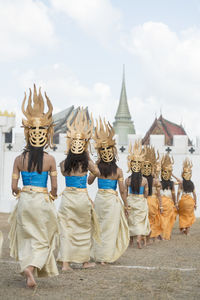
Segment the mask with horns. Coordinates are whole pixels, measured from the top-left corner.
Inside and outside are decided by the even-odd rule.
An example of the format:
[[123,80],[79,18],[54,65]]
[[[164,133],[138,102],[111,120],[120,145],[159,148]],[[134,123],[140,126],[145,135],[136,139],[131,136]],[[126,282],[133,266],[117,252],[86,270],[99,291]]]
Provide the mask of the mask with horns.
[[133,171],[131,172],[136,172],[136,173],[141,171],[142,163],[144,160],[145,155],[146,153],[146,149],[142,149],[142,144],[140,140],[136,140],[133,146],[133,148],[131,144],[129,146],[129,150],[128,148],[129,153],[128,158],[128,173],[131,169]]
[[117,154],[117,150],[115,146],[116,143],[114,138],[113,140],[115,133],[113,128],[109,122],[106,123],[106,121],[102,122],[101,118],[99,118],[99,123],[97,119],[96,121],[96,125],[95,132],[93,138],[95,142],[95,149],[97,149],[100,157],[103,161],[108,163],[109,162],[113,161]]
[[53,125],[52,115],[53,107],[51,103],[45,92],[45,97],[47,102],[48,112],[44,114],[44,101],[41,92],[41,87],[39,90],[39,94],[37,94],[36,86],[34,84],[33,103],[32,107],[32,93],[30,88],[30,91],[27,108],[25,110],[26,92],[22,105],[22,111],[25,116],[27,120],[23,119],[22,122],[24,129],[25,134],[25,138],[27,143],[26,148],[29,144],[34,147],[41,147],[48,146],[53,147],[53,132],[54,134]]
[[93,122],[92,113],[90,117],[90,119],[88,115],[87,117],[86,111],[83,108],[79,109],[76,115],[73,111],[67,122],[67,153],[70,149],[72,153],[76,154],[80,154],[87,150],[88,144],[93,132]]
[[191,161],[187,158],[186,158],[183,163],[183,167],[182,176],[185,180],[191,180],[192,174],[192,169],[193,165]]
[[173,169],[172,165],[174,164],[174,159],[172,158],[170,158],[169,154],[165,154],[165,156],[164,154],[161,160],[161,175],[162,179],[166,180],[166,181],[171,179]]

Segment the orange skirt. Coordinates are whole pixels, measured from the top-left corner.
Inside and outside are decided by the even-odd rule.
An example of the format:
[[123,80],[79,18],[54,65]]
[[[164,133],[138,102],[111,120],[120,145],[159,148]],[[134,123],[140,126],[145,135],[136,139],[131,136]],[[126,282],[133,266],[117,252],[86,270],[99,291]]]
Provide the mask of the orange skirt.
[[196,219],[195,217],[194,210],[195,202],[191,195],[187,194],[183,194],[179,202],[179,228],[185,228],[189,227],[194,223]]
[[151,233],[150,237],[155,237],[159,236],[162,232],[161,223],[160,212],[158,199],[155,194],[151,196],[148,196],[147,198],[149,213],[149,219],[151,231]]
[[170,240],[172,230],[176,219],[176,215],[177,215],[173,200],[170,197],[162,196],[162,202],[163,212],[160,216],[161,218],[162,236],[164,239],[169,240]]

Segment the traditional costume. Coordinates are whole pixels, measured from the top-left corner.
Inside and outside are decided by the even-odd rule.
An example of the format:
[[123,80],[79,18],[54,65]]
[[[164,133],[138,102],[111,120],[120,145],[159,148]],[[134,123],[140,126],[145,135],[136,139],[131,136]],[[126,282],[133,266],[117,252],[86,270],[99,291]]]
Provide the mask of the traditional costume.
[[175,162],[170,158],[171,157],[167,154],[162,157],[161,164],[161,189],[160,191],[162,202],[163,211],[161,215],[161,219],[162,235],[163,239],[168,240],[170,240],[171,234],[176,218],[177,212],[175,206],[176,203],[175,200],[174,182],[169,179],[171,179],[172,171],[172,164]]
[[[124,208],[116,190],[117,188],[117,180],[115,180],[106,178],[98,178],[98,191],[95,200],[95,208],[98,218],[100,224],[101,234],[101,244],[98,244],[94,241],[92,252],[92,255],[95,261],[100,262],[105,262],[110,263],[115,261],[124,253],[128,246],[129,242],[129,233],[127,220],[124,212]],[[98,120],[97,125],[95,129],[95,133],[93,137],[95,142],[95,148],[97,149],[99,158],[105,163],[108,164],[112,162],[117,155],[117,151],[115,145],[115,140],[113,139],[114,133],[113,127],[109,123],[107,124],[104,120],[104,125],[100,118],[98,127]],[[118,180],[123,181],[123,177]]]
[[[181,199],[178,203],[179,211],[179,227],[181,231],[185,231],[187,228],[191,227],[194,222],[195,222],[196,218],[195,219],[194,209],[196,205],[196,197],[194,185],[192,181],[191,182],[192,170],[192,163],[186,158],[183,163],[183,169],[182,174],[183,182],[179,185],[178,194],[177,198],[179,198],[179,195],[181,195]],[[190,184],[190,186],[189,187],[186,185]]]
[[[150,233],[150,225],[148,215],[148,207],[147,200],[144,196],[144,186],[140,186],[139,191],[137,192],[133,191],[130,184],[128,187],[128,190],[129,193],[127,199],[129,207],[130,207],[128,220],[130,235],[131,237],[136,236],[148,236]],[[129,145],[128,168],[128,173],[131,169],[131,171],[138,174],[141,172],[142,162],[144,161],[145,151],[143,151],[141,142],[136,140],[133,147]]]
[[151,233],[150,237],[152,238],[157,237],[162,234],[161,233],[162,231],[161,227],[160,212],[160,208],[162,208],[162,205],[160,193],[160,183],[156,177],[156,169],[159,158],[159,155],[156,159],[155,149],[151,146],[152,147],[148,147],[150,146],[146,147],[146,152],[144,160],[141,171],[143,176],[147,179],[148,183],[148,196],[147,198],[149,214],[149,220],[151,229]]
[[[92,242],[92,237],[96,239],[99,243],[99,227],[96,215],[94,210],[92,201],[89,197],[87,190],[87,175],[82,176],[65,176],[66,187],[62,194],[61,202],[58,213],[59,217],[60,235],[60,247],[57,260],[63,262],[85,263],[89,261]],[[68,147],[67,151],[71,150],[72,154],[82,154],[87,148],[88,143],[92,135],[93,127],[93,122],[91,116],[91,123],[87,118],[86,112],[82,109],[78,111],[78,112],[71,125],[72,115],[67,122],[67,143]]]
[[[56,199],[50,194],[48,194],[47,186],[48,172],[43,172],[40,174],[36,172],[21,171],[23,186],[22,190],[16,195],[18,202],[14,210],[9,219],[11,227],[9,234],[10,244],[10,255],[20,262],[21,272],[30,266],[34,267],[34,274],[40,277],[47,276],[53,276],[58,275],[58,272],[53,252],[56,245],[56,239],[58,232],[58,228],[56,210],[52,199]],[[22,110],[27,119],[22,121],[24,128],[27,147],[29,144],[34,147],[38,147],[51,146],[53,134],[52,105],[45,92],[48,108],[48,112],[44,114],[44,101],[40,89],[38,95],[34,84],[33,107],[32,106],[31,89],[26,111],[24,107],[26,99],[26,93],[22,106]],[[19,179],[17,175],[13,173],[12,178]],[[55,172],[50,176],[57,176]]]

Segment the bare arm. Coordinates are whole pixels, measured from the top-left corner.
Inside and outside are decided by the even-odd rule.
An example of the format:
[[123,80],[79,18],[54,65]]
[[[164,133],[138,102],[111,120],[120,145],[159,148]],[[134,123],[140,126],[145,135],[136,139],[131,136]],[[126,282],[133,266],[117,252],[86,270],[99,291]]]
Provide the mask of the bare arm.
[[91,185],[94,181],[96,178],[96,176],[94,174],[90,172],[88,179],[88,184]]
[[20,170],[18,165],[19,163],[19,157],[17,157],[14,162],[13,169],[12,178],[12,182],[11,187],[13,195],[17,195],[19,193],[18,182],[20,175]]
[[[54,157],[52,156],[51,155],[50,164],[50,173],[51,185],[51,189],[50,193],[53,197],[57,197],[57,177],[56,162]],[[56,199],[51,199],[54,200]]]
[[146,178],[143,177],[143,181],[145,179],[144,192],[144,197],[147,198],[148,196],[148,182]]
[[178,204],[181,193],[182,189],[182,183],[180,183],[178,187],[177,196],[177,204]]
[[178,210],[178,204],[176,200],[175,189],[175,188],[173,183],[172,192],[172,199],[177,210]]
[[195,211],[197,207],[197,199],[195,189],[193,191],[193,196],[195,203]]
[[157,179],[155,179],[155,185],[156,189],[157,197],[159,201],[160,212],[162,215],[163,209],[162,204],[162,200],[160,192],[161,186],[160,181]]
[[118,181],[119,189],[121,197],[124,203],[124,206],[127,207],[128,205],[127,201],[126,197],[127,198],[125,186],[124,182],[123,173],[121,169],[119,169],[118,174],[119,174]]
[[128,178],[126,178],[125,183],[125,195],[127,199],[128,196]]
[[96,177],[100,177],[100,172],[98,166],[92,161],[90,157],[89,156],[88,163],[88,168],[91,173]]

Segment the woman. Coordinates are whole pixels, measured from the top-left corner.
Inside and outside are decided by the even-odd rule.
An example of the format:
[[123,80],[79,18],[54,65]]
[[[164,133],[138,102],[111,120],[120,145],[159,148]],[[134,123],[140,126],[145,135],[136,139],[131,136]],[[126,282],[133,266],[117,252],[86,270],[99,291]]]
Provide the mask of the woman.
[[130,237],[130,246],[133,246],[133,237],[137,236],[137,244],[139,249],[143,248],[141,242],[143,238],[146,245],[146,239],[150,234],[150,226],[148,216],[148,206],[147,202],[148,190],[148,183],[146,178],[142,176],[141,169],[143,160],[144,162],[145,151],[143,151],[141,141],[136,141],[132,149],[131,143],[129,147],[128,166],[129,169],[128,172],[131,170],[132,172],[131,176],[128,177],[125,182],[126,190],[128,196],[127,200],[130,208],[128,221],[129,225]]
[[167,154],[162,157],[161,164],[161,192],[160,190],[161,195],[163,211],[161,215],[162,236],[164,240],[170,240],[172,230],[175,222],[176,216],[176,210],[178,209],[177,200],[176,202],[174,183],[171,179],[172,173],[172,166],[173,162],[168,154]]
[[[179,227],[181,232],[187,235],[191,226],[195,222],[196,218],[195,219],[194,209],[196,209],[196,196],[194,183],[191,181],[192,171],[192,163],[186,158],[183,163],[182,180],[183,181],[179,183],[179,186],[177,195],[177,199],[179,210],[178,208],[179,216]],[[179,199],[180,195],[181,197],[180,202]]]
[[70,125],[73,115],[69,118],[67,125],[67,138],[68,150],[66,159],[60,164],[62,174],[65,178],[66,188],[62,194],[62,198],[59,210],[60,238],[60,247],[58,257],[58,261],[63,262],[62,271],[73,270],[70,266],[71,262],[83,264],[83,268],[95,267],[95,263],[89,263],[92,239],[92,237],[96,238],[99,242],[99,230],[97,221],[92,202],[89,197],[87,191],[87,174],[88,170],[96,174],[99,174],[98,170],[94,163],[90,159],[87,151],[88,143],[91,137],[93,130],[93,120],[88,120],[86,112],[82,109],[80,109],[74,119],[71,125]]
[[[94,260],[104,265],[106,263],[110,263],[115,261],[124,253],[128,246],[129,240],[129,233],[127,221],[125,215],[128,216],[128,207],[125,195],[125,190],[122,170],[116,165],[116,153],[115,140],[113,139],[114,133],[112,126],[104,121],[104,126],[101,117],[95,129],[95,133],[93,137],[95,141],[95,148],[97,149],[99,158],[97,165],[99,172],[98,176],[91,172],[88,179],[88,184],[92,184],[97,176],[98,178],[98,191],[95,200],[95,209],[100,223],[101,233],[101,244],[94,243],[92,251]],[[124,206],[122,204],[119,198],[116,189],[118,184],[120,193]]]
[[149,220],[151,229],[151,233],[150,237],[154,239],[159,237],[160,239],[162,230],[161,226],[160,213],[162,213],[162,200],[160,194],[160,189],[161,185],[158,178],[158,174],[157,169],[159,156],[156,160],[156,156],[154,148],[150,146],[146,147],[146,152],[144,161],[142,165],[142,169],[141,171],[143,176],[147,179],[148,183],[148,195],[147,199],[149,212]]
[[[53,253],[55,245],[56,236],[58,232],[57,219],[55,209],[53,202],[57,197],[57,176],[55,159],[50,155],[44,152],[44,148],[51,144],[53,135],[52,111],[53,109],[51,102],[45,94],[49,111],[45,115],[44,110],[44,103],[40,89],[38,95],[34,84],[33,106],[32,108],[31,89],[26,111],[24,107],[26,99],[26,93],[22,106],[22,110],[27,119],[22,121],[24,128],[27,145],[23,153],[16,158],[14,164],[12,178],[12,193],[19,199],[15,209],[10,218],[11,229],[9,234],[10,244],[10,255],[20,261],[21,272],[25,274],[26,278],[27,287],[34,287],[36,283],[33,275],[44,276],[52,276],[59,275]],[[47,184],[48,174],[50,174],[51,182],[51,190],[48,195]],[[18,181],[21,173],[23,184],[22,191],[18,187]]]

